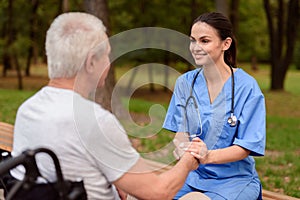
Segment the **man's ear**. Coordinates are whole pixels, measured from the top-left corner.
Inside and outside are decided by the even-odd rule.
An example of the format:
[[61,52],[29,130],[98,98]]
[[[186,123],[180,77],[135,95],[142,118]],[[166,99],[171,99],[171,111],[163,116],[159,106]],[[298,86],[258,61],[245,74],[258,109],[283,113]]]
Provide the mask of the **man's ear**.
[[85,70],[89,73],[93,73],[94,71],[94,66],[95,68],[94,61],[94,56],[90,53],[89,53],[86,59],[85,66]]
[[232,42],[232,38],[231,37],[227,37],[223,42],[223,50],[225,51],[229,49],[230,47]]

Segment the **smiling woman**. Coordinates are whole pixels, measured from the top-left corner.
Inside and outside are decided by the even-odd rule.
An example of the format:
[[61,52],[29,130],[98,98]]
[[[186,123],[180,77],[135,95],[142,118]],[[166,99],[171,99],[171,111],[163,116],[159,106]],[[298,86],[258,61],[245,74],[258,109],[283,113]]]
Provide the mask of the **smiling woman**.
[[204,145],[197,156],[200,162],[198,169],[190,173],[184,185],[174,198],[178,199],[191,192],[201,192],[213,199],[245,199],[252,200],[261,199],[261,183],[255,168],[255,161],[253,156],[263,156],[265,149],[266,115],[264,97],[255,79],[241,69],[236,67],[236,44],[230,21],[220,13],[213,12],[203,14],[194,20],[192,25],[190,37],[190,51],[196,63],[201,69],[192,70],[184,74],[177,79],[174,91],[168,110],[163,127],[176,133],[175,139],[185,142],[194,137],[199,138]]

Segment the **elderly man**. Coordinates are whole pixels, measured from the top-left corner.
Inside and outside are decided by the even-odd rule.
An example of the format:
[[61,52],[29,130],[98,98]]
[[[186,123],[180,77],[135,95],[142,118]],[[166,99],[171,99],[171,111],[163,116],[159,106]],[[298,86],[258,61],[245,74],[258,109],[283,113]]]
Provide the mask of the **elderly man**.
[[[65,13],[56,18],[47,32],[46,41],[46,50],[49,76],[50,80],[48,85],[44,87],[20,106],[16,117],[13,150],[12,155],[16,156],[26,149],[31,148],[45,147],[54,151],[59,158],[64,176],[70,180],[83,179],[86,191],[89,199],[120,199],[115,187],[124,192],[141,199],[171,199],[182,186],[189,172],[198,168],[198,161],[192,154],[199,152],[201,147],[199,139],[191,142],[190,148],[185,152],[178,163],[170,170],[159,176],[147,169],[147,165],[132,146],[123,128],[114,116],[99,105],[89,99],[97,87],[103,86],[110,67],[109,55],[110,51],[110,46],[102,21],[91,15],[84,13]],[[48,157],[42,155],[36,160],[42,175],[50,182],[55,181],[54,167]],[[19,167],[11,171],[12,176],[20,180],[24,175],[24,169]]]

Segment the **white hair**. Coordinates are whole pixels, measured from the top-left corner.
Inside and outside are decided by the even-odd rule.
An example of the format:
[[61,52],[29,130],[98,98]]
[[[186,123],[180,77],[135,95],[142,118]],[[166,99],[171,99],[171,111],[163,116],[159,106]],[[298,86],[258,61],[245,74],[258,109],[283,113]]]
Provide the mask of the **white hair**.
[[46,51],[48,66],[48,74],[50,79],[57,78],[69,78],[74,77],[84,64],[84,63],[89,52],[93,51],[99,57],[106,49],[108,45],[100,45],[107,37],[105,33],[106,29],[101,20],[94,16],[86,13],[74,12],[60,14],[53,22],[47,32],[46,39]]

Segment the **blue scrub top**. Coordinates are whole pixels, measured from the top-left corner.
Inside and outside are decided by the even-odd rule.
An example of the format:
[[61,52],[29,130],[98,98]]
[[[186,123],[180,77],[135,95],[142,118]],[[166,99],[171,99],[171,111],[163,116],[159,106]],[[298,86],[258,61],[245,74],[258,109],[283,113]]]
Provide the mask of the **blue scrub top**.
[[[246,149],[250,150],[250,155],[246,158],[240,161],[222,164],[200,164],[197,170],[190,172],[186,182],[190,186],[203,191],[208,191],[216,193],[228,199],[235,199],[244,189],[249,183],[255,181],[260,188],[260,182],[255,167],[255,162],[252,156],[263,156],[265,151],[266,129],[266,114],[264,97],[255,79],[241,69],[237,69],[234,74],[235,81],[234,108],[234,113],[238,120],[237,126],[232,127],[226,122],[230,115],[232,94],[231,96],[231,77],[226,81],[221,91],[214,101],[211,104],[205,78],[202,70],[197,77],[193,89],[191,90],[192,82],[199,69],[195,69],[184,74],[179,77],[176,82],[174,92],[168,110],[163,127],[174,132],[187,132],[191,134],[195,134],[202,139],[210,150],[225,148],[234,145],[238,145]],[[190,98],[191,92],[196,102]],[[195,109],[198,107],[199,112]]]

